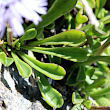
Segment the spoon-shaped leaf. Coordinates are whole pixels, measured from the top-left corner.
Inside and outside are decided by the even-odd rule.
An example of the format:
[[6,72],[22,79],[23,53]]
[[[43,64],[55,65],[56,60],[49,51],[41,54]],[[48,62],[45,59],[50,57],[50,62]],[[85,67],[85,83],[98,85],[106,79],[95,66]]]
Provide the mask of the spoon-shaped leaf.
[[37,27],[36,26],[33,24],[31,24],[26,30],[33,27],[36,27],[36,29],[38,29],[44,27],[48,25],[61,16],[65,13],[69,11],[69,10],[73,8],[77,1],[78,0],[55,0],[55,1],[51,7],[48,11],[47,14],[42,16],[42,23],[41,21]]
[[23,60],[27,62],[30,66],[42,73],[51,78],[55,80],[60,80],[64,77],[65,73],[65,71],[62,67],[55,64],[49,63],[44,63],[34,59],[34,58],[31,57],[27,55],[20,51],[17,51],[17,52]]
[[70,109],[73,110],[81,110],[81,104],[77,104],[75,105]]
[[63,47],[49,48],[36,47],[26,46],[22,46],[21,48],[28,50],[30,50],[34,52],[38,52],[41,53],[55,56],[63,58],[69,60],[77,62],[78,61],[83,61],[87,59],[88,57],[88,51],[85,50],[85,49],[77,47]]
[[63,32],[61,33],[47,38],[39,41],[34,41],[29,43],[29,45],[58,45],[62,44],[72,46],[78,46],[84,43],[86,39],[85,34],[81,31],[75,30],[71,30],[69,31]]
[[60,108],[63,104],[63,99],[61,95],[58,91],[51,87],[46,79],[43,75],[44,74],[37,72],[39,71],[35,71],[35,73],[36,77],[40,77],[40,79],[38,81],[38,85],[41,93],[45,101],[51,106],[55,108]]
[[[98,106],[103,106],[108,107],[106,106],[110,107],[110,100],[103,96],[98,96],[100,97],[96,97],[92,98],[100,105]],[[106,110],[106,108],[102,109],[104,110],[105,109]],[[99,110],[100,110],[100,109],[99,108]]]
[[110,86],[106,86],[108,87],[104,87],[103,89],[92,92],[90,94],[91,97],[97,96],[101,96],[105,95],[110,94]]
[[83,100],[78,92],[73,92],[72,97],[72,103],[75,104],[80,104],[84,101]]
[[22,42],[25,40],[29,40],[35,38],[35,37],[37,33],[37,31],[33,28],[28,30],[27,30],[23,36],[19,38],[19,41]]
[[90,65],[95,62],[99,61],[108,62],[106,63],[110,64],[110,56],[92,56],[94,57],[89,57],[87,61],[81,63],[81,64]]
[[77,25],[82,24],[88,21],[88,19],[86,15],[82,15],[83,11],[84,10],[80,10],[77,14],[75,20]]
[[5,65],[6,67],[11,65],[13,62],[13,58],[11,58],[7,57],[5,53],[4,52],[0,52],[0,61],[3,65],[4,63],[4,67]]
[[19,58],[14,52],[11,52],[11,54],[15,62],[17,68],[23,78],[25,78],[30,77],[30,76],[32,72],[32,71],[31,67],[20,59]]

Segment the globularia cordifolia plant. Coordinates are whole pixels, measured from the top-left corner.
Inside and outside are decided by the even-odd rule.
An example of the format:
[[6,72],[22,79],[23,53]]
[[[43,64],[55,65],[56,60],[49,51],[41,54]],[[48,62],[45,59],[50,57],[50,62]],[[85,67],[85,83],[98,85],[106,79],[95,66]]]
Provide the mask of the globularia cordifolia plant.
[[[38,47],[39,44],[34,46],[30,46],[27,44],[33,41],[39,41],[37,42],[40,43],[40,35],[43,34],[44,27],[48,26],[50,24],[58,18],[68,11],[75,5],[76,1],[77,0],[73,1],[72,0],[68,1],[68,2],[64,0],[58,0],[50,2],[50,6],[47,12],[47,8],[48,2],[47,0],[6,0],[8,1],[1,0],[0,3],[0,40],[0,59],[1,63],[5,66],[9,66],[14,62],[20,74],[23,78],[27,78],[31,76],[32,70],[33,67],[35,70],[35,74],[41,93],[46,102],[51,106],[57,108],[61,107],[63,103],[63,99],[61,94],[56,90],[52,87],[51,87],[46,79],[43,75],[43,74],[55,80],[61,80],[65,76],[65,72],[64,68],[56,64],[52,63],[47,63],[39,61],[35,58],[33,52],[32,54],[32,50],[29,50],[30,55],[25,53],[21,50],[26,47],[22,46],[27,46],[35,48],[37,47],[38,53],[46,54],[49,55],[53,55],[64,58],[68,59],[68,55],[66,56],[62,55],[66,53],[62,52],[60,51],[64,48],[57,48],[54,51],[54,48],[45,48],[46,42],[50,43],[49,44],[49,45],[53,45],[55,43],[51,43],[56,39],[56,44],[54,45],[65,44],[61,41],[66,38],[61,39],[61,37],[58,37],[60,34],[57,36],[58,40],[57,40],[55,36],[50,37],[48,41],[44,42],[46,41],[41,42],[41,46],[43,43],[44,47],[44,48]],[[80,32],[79,36],[81,36],[82,33],[84,37],[83,33],[79,31]],[[64,9],[65,4],[69,8],[65,8]],[[75,32],[71,31],[70,31],[72,35]],[[65,48],[64,47],[65,51],[69,49]],[[44,50],[47,49],[52,49],[52,51],[50,50]],[[73,49],[69,47],[67,48],[71,49],[69,51]],[[44,15],[40,17],[40,14]],[[27,23],[23,21],[27,21],[29,23]],[[84,49],[85,54],[87,53]],[[65,33],[60,33],[62,34],[67,34]],[[61,6],[62,3],[64,6]],[[60,52],[62,53],[60,55],[59,51]],[[28,43],[25,42],[29,41],[28,42]],[[55,10],[57,9],[58,11]],[[68,45],[68,40],[67,43]]]
[[[109,17],[108,12],[104,7],[106,0],[47,0],[0,0],[0,61],[5,67],[10,66],[14,62],[20,74],[23,78],[31,77],[33,67],[34,73],[36,77],[35,82],[37,82],[42,95],[44,99],[51,107],[58,108],[62,106],[64,102],[61,94],[55,89],[50,85],[45,77],[46,76],[54,80],[59,80],[63,79],[66,73],[66,78],[65,85],[74,87],[77,89],[73,89],[72,100],[73,106],[72,110],[81,110],[84,105],[87,109],[94,108],[100,108],[100,106],[109,106],[110,102],[110,96],[106,94],[109,94],[110,86],[109,79],[110,81],[109,70],[108,65],[110,64],[110,60],[109,45],[110,44],[109,31],[110,15]],[[40,54],[48,56],[46,60],[41,61],[36,58],[36,54]],[[60,30],[59,34],[53,34],[52,29]],[[66,64],[65,68],[62,67],[62,61]],[[102,98],[103,100],[103,104],[105,100],[106,104],[107,105],[102,105]],[[62,31],[61,28],[65,28],[66,31]]]

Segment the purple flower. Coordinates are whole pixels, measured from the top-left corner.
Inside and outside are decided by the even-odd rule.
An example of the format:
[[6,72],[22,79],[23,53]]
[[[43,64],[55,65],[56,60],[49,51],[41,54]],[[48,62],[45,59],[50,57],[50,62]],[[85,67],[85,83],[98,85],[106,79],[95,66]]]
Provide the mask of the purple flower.
[[1,40],[4,34],[5,30],[5,29],[7,26],[8,23],[9,25],[12,29],[12,30],[14,37],[20,36],[24,34],[24,30],[22,25],[23,21],[23,18],[25,18],[30,21],[32,21],[35,25],[39,25],[37,24],[42,21],[42,18],[38,15],[41,14],[46,14],[47,8],[44,6],[47,6],[47,0],[0,0],[0,38]]

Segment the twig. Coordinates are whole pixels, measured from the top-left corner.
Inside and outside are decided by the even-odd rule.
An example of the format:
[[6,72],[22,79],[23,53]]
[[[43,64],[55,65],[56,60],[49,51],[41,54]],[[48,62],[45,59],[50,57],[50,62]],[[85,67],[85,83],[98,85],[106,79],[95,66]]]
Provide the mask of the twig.
[[90,110],[110,110],[110,107],[108,106],[92,106]]
[[11,59],[12,57],[11,56],[3,46],[1,46],[4,51],[8,57],[9,56]]
[[0,39],[0,47],[2,47],[2,48],[8,57],[9,56],[11,59],[12,57],[11,56],[3,46],[4,41]]
[[0,61],[0,73],[2,68],[2,63]]

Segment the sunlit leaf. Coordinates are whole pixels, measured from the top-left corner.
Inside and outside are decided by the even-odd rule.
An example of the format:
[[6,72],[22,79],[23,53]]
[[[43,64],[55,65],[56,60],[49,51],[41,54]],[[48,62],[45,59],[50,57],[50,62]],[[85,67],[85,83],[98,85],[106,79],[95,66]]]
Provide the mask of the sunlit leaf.
[[83,10],[80,10],[76,15],[75,20],[77,25],[82,24],[88,21],[88,19],[86,15],[81,15],[83,14]]
[[42,23],[41,21],[37,27],[33,24],[30,25],[26,30],[33,27],[36,27],[36,29],[42,28],[48,25],[61,16],[65,13],[69,11],[69,10],[73,8],[77,1],[78,0],[55,0],[55,1],[48,11],[47,10],[47,14],[42,16],[42,20],[43,18]]
[[82,110],[81,107],[81,105],[79,104],[75,105],[74,105],[71,110]]
[[27,30],[23,36],[19,38],[19,41],[22,42],[25,40],[30,40],[34,38],[35,38],[35,37],[37,33],[38,32],[34,29],[36,28],[32,28],[32,29]]
[[75,104],[80,104],[84,101],[83,100],[79,94],[80,93],[74,92],[73,91],[72,98],[72,103]]
[[30,76],[32,72],[32,71],[31,67],[20,59],[19,58],[14,52],[11,52],[11,54],[15,62],[17,68],[21,76],[24,78],[30,77]]
[[39,45],[61,45],[62,44],[72,46],[78,46],[84,43],[86,39],[85,34],[81,31],[75,30],[72,30],[64,32],[61,33],[47,38],[39,41],[34,41],[29,43],[29,45],[36,45],[34,46]]
[[13,58],[11,58],[7,57],[5,53],[4,52],[0,52],[0,61],[3,65],[4,63],[4,67],[5,65],[6,67],[11,65],[13,62]]
[[102,96],[103,97],[96,97],[94,98],[95,100],[99,105],[100,106],[110,106],[110,100],[109,100],[106,98]]
[[110,94],[110,86],[106,86],[108,87],[104,87],[103,89],[92,92],[90,94],[91,97],[94,96],[92,97],[96,96],[100,96]]
[[92,102],[90,100],[86,100],[85,102],[84,100],[84,104],[88,110],[89,109],[91,108]]
[[55,80],[61,80],[65,75],[65,70],[60,66],[56,64],[52,63],[46,63],[38,61],[38,60],[31,57],[26,54],[22,53],[24,52],[18,51],[16,52],[21,56],[19,57],[23,58],[23,60],[27,62],[30,66],[42,73],[51,78]]
[[36,78],[37,77],[39,77],[38,84],[40,91],[45,101],[52,107],[56,108],[60,108],[63,104],[63,100],[62,96],[59,92],[49,85],[48,81],[46,79],[43,75],[44,74],[37,72],[39,71],[35,71]]
[[77,62],[78,61],[83,61],[87,59],[88,57],[88,51],[82,48],[76,47],[62,47],[48,48],[37,47],[27,46],[22,46],[23,49],[25,49],[33,51],[33,52],[37,52],[41,53],[55,56],[63,58],[68,60]]

